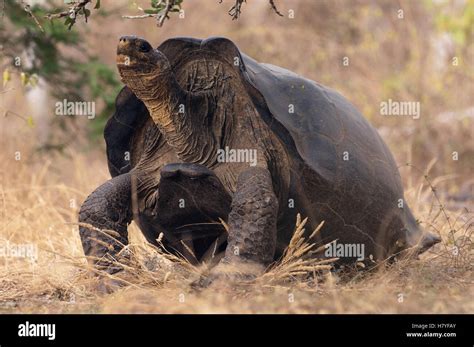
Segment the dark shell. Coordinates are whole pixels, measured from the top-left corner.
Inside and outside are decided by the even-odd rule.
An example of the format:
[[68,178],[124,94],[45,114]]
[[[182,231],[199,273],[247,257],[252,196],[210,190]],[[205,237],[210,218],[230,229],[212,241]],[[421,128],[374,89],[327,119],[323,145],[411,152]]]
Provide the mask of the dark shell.
[[[285,69],[273,65],[260,63],[240,52],[233,42],[224,38],[211,38],[204,40],[189,38],[173,38],[164,42],[158,49],[166,55],[174,68],[189,60],[200,59],[205,51],[218,55],[230,64],[235,65],[236,57],[240,62],[239,67],[244,79],[262,94],[273,119],[266,119],[267,124],[277,119],[289,133],[302,159],[322,177],[333,184],[349,183],[353,186],[355,180],[364,190],[374,187],[378,190],[385,188],[402,198],[403,191],[398,170],[391,153],[377,132],[365,119],[350,102],[337,92]],[[345,152],[349,154],[349,161],[342,160]],[[286,142],[285,134],[281,133],[279,136]],[[295,112],[290,113],[290,106]]]

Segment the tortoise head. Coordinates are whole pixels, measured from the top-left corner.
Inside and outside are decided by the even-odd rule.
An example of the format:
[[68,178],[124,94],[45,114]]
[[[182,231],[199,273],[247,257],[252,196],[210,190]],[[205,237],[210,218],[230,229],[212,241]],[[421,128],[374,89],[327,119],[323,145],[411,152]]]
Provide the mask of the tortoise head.
[[117,48],[117,53],[116,62],[122,81],[135,92],[140,91],[136,89],[148,89],[147,82],[153,83],[153,80],[165,73],[171,72],[171,66],[165,55],[150,45],[150,43],[143,39],[135,36],[122,36],[119,40]]
[[404,220],[403,225],[400,229],[400,234],[398,234],[398,238],[393,244],[393,248],[389,253],[401,258],[409,258],[416,257],[443,240],[437,235],[424,229],[415,219],[413,215],[409,209],[406,209],[402,217]]

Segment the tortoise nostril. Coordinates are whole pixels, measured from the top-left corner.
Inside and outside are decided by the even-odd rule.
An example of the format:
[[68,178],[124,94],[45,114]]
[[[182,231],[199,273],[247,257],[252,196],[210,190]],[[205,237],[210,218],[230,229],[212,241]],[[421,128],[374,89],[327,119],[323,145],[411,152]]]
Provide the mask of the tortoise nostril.
[[126,36],[122,36],[121,38],[120,36],[119,42],[121,43],[125,43],[129,42],[129,38]]

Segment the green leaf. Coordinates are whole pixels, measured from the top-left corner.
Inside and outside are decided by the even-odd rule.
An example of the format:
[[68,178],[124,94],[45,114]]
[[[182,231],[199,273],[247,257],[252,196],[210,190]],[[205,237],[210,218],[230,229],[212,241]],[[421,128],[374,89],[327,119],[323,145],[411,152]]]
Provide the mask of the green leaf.
[[94,8],[95,9],[99,9],[101,5],[101,0],[97,0],[96,4]]
[[65,26],[66,25],[68,26],[68,30],[71,30],[72,26],[75,24],[76,20],[77,19],[68,17],[65,22]]
[[149,14],[155,14],[159,13],[160,10],[156,9],[146,9],[145,8],[144,13]]

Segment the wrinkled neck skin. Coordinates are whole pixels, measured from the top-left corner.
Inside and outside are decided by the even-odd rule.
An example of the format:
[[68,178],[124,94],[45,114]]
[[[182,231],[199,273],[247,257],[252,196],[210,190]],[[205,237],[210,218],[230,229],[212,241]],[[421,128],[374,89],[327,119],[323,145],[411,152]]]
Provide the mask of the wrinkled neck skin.
[[154,71],[144,74],[131,73],[128,77],[125,72],[122,75],[128,86],[138,98],[142,100],[149,111],[150,115],[167,142],[176,152],[180,159],[186,162],[198,163],[209,167],[215,163],[219,146],[212,131],[212,127],[206,126],[209,109],[208,101],[205,97],[192,94],[182,89],[171,70],[158,72]]

